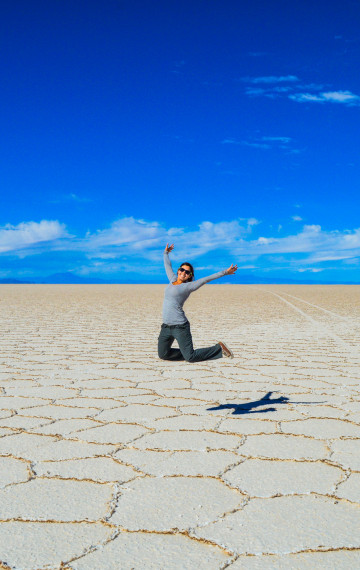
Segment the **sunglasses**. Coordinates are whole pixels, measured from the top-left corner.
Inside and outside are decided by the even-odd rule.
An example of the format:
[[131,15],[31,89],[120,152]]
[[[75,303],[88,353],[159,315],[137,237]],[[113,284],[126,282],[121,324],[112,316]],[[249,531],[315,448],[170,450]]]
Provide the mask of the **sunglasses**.
[[178,270],[178,271],[183,272],[188,276],[191,275],[191,271],[187,270],[182,267],[181,266]]

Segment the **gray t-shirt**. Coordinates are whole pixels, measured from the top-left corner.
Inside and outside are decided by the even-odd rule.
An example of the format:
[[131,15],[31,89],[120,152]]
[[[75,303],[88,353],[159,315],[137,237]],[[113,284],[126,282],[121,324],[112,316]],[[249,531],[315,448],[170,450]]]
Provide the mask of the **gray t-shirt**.
[[226,269],[217,273],[207,277],[193,281],[176,285],[171,284],[176,281],[177,277],[172,268],[168,254],[164,252],[164,262],[166,273],[170,283],[166,288],[165,291],[163,306],[163,323],[170,325],[180,325],[187,322],[186,316],[183,310],[183,306],[186,300],[192,292],[198,289],[205,284],[211,281],[226,275]]

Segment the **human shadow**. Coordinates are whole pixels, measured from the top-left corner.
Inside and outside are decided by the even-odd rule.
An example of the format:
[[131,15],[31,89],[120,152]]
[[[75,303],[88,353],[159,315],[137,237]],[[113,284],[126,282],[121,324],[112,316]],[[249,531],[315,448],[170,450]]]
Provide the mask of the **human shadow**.
[[304,404],[319,403],[317,402],[291,402],[289,397],[283,396],[276,398],[271,399],[272,391],[271,391],[266,394],[260,399],[252,402],[247,402],[243,404],[225,404],[210,408],[207,408],[207,411],[211,411],[227,409],[233,409],[232,415],[248,414],[255,413],[265,413],[277,411],[275,407],[269,407],[264,409],[252,411],[254,408],[258,408],[262,406],[277,404],[284,404],[288,403],[293,404]]

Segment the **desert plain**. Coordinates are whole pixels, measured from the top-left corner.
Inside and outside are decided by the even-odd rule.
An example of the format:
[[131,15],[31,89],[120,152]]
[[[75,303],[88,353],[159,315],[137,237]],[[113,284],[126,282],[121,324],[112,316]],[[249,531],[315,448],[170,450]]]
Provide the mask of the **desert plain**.
[[157,356],[157,338],[161,321],[163,285],[1,285],[0,460],[0,568],[29,570],[186,569],[343,569],[360,567],[360,286],[206,285],[191,296],[185,307],[192,329],[194,345],[199,348],[223,340],[234,350],[234,358],[197,363],[160,361]]

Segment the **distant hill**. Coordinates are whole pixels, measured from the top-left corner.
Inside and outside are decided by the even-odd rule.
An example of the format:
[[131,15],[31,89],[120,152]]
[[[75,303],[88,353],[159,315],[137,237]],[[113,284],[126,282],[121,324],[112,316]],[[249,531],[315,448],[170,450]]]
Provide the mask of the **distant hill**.
[[63,273],[57,273],[37,280],[37,283],[48,284],[106,284],[107,282],[106,280],[96,279],[87,278],[79,276],[71,272],[67,272]]
[[35,282],[27,281],[23,281],[11,278],[3,278],[1,279],[0,280],[0,284],[30,284]]
[[28,281],[11,278],[6,278],[0,279],[0,284],[106,284],[107,281],[99,279],[84,278],[76,275],[70,272],[65,273],[59,273],[55,274],[45,277],[36,279],[32,281]]
[[[0,279],[0,284],[140,284],[163,284],[168,283],[164,277],[157,278],[145,276],[137,273],[124,273],[124,277],[120,279],[107,280],[96,278],[83,277],[70,272],[58,273],[31,281],[26,281],[10,278],[6,278]],[[359,285],[359,282],[341,282],[311,279],[303,279],[273,278],[247,274],[241,274],[239,271],[235,276],[222,279],[215,283],[242,284],[259,284],[268,285],[275,284],[322,285],[326,284],[333,285],[339,285],[343,284],[354,285]]]

